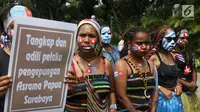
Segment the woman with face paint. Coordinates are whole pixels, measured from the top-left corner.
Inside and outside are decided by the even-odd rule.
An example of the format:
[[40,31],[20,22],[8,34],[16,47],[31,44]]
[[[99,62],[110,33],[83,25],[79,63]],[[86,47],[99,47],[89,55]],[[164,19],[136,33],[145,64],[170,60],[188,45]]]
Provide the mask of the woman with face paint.
[[[182,92],[182,87],[180,83],[178,83],[178,68],[171,54],[170,53],[174,48],[176,44],[177,40],[177,38],[173,29],[167,26],[163,26],[165,27],[161,27],[155,34],[154,40],[151,49],[155,51],[155,55],[151,56],[150,60],[153,61],[157,68],[158,74],[159,101],[158,103],[157,112],[183,112],[183,110],[181,98],[180,96]],[[157,49],[156,51],[154,50]]]
[[103,53],[104,57],[110,61],[113,67],[114,67],[115,62],[120,59],[120,55],[117,47],[113,46],[110,44],[112,35],[111,29],[107,26],[105,26],[101,28],[101,37],[102,41]]
[[73,59],[71,72],[68,75],[67,79],[73,75],[74,73],[78,80],[78,84],[74,86],[69,88],[67,98],[65,111],[68,112],[107,112],[107,111],[111,112],[115,112],[116,108],[116,102],[114,90],[114,86],[113,71],[111,63],[103,57],[102,56],[100,31],[100,27],[99,25],[95,20],[91,19],[84,19],[78,24],[77,39],[78,49],[79,49],[77,53],[74,57]]
[[149,36],[147,32],[143,29],[139,27],[135,27],[130,29],[124,34],[125,42],[128,43],[129,52],[128,55],[117,61],[115,65],[115,70],[114,74],[115,80],[115,85],[117,98],[117,102],[119,111],[140,112],[145,112],[150,111],[155,112],[157,104],[153,101],[156,101],[158,97],[156,96],[158,95],[156,90],[154,89],[155,87],[154,71],[153,66],[154,66],[152,62],[147,60],[145,57],[150,45]]
[[197,89],[198,88],[197,83],[197,74],[195,70],[194,59],[192,52],[186,49],[186,45],[188,44],[189,33],[188,30],[183,27],[176,27],[175,30],[178,40],[175,48],[172,52],[173,55],[175,59],[176,64],[178,65],[179,71],[179,77],[178,82],[182,84],[183,88],[183,93],[181,96],[183,102],[184,112],[200,112],[200,103],[198,98],[195,92]]

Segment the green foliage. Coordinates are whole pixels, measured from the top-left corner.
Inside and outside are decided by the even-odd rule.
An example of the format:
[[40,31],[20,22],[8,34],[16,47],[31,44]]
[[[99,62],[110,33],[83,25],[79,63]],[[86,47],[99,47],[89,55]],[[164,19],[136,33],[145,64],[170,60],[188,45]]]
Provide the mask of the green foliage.
[[195,59],[195,66],[196,68],[200,68],[200,57],[199,57]]

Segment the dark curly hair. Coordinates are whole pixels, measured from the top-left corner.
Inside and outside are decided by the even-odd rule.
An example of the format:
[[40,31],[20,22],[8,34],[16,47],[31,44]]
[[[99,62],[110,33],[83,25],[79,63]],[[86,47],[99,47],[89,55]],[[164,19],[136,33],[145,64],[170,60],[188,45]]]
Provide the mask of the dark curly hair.
[[136,35],[136,33],[140,32],[144,32],[148,33],[147,30],[146,30],[142,27],[138,26],[134,26],[136,27],[133,27],[129,29],[128,28],[128,32],[127,30],[126,33],[124,35],[124,48],[121,50],[120,55],[121,58],[127,55],[128,53],[128,48],[129,50],[128,46],[128,42],[134,40]]
[[166,25],[161,27],[160,27],[156,30],[154,32],[153,31],[151,35],[152,39],[151,37],[152,41],[152,44],[147,54],[146,53],[146,58],[149,59],[158,49],[159,48],[161,47],[161,41],[163,38],[165,34],[166,30],[170,28],[173,29],[171,26]]

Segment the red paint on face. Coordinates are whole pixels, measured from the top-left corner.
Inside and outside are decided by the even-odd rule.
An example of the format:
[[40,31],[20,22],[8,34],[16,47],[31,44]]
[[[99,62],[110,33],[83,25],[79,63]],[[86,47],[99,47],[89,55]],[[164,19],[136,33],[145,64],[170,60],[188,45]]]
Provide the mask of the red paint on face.
[[90,44],[96,44],[97,43],[97,39],[95,38],[89,38]]
[[186,31],[184,34],[184,37],[187,37],[188,35],[188,33]]
[[151,46],[147,45],[136,45],[137,51],[140,52],[144,52],[150,49],[148,48]]
[[87,41],[87,39],[80,36],[78,36],[78,40],[77,38],[79,44],[82,46],[90,46],[92,43],[92,45],[97,44],[97,39],[95,38],[89,38]]
[[78,43],[83,43],[84,42],[84,38],[83,38],[79,36],[78,37]]

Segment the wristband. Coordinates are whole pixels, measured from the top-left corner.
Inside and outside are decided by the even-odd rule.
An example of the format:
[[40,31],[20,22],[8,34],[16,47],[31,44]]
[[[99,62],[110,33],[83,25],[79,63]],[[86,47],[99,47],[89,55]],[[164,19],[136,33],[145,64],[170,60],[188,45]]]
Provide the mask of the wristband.
[[115,104],[111,104],[110,107],[110,109],[114,109],[112,108],[117,109],[117,105]]

